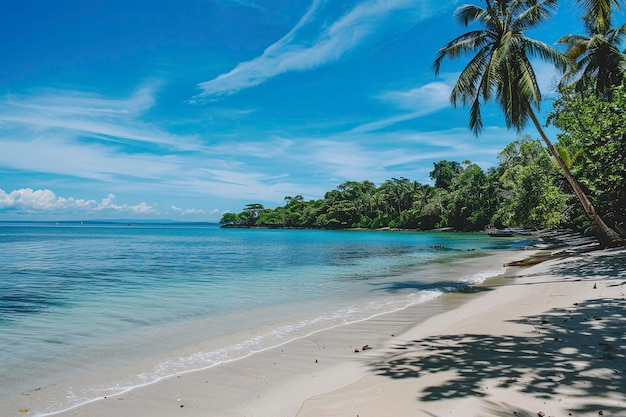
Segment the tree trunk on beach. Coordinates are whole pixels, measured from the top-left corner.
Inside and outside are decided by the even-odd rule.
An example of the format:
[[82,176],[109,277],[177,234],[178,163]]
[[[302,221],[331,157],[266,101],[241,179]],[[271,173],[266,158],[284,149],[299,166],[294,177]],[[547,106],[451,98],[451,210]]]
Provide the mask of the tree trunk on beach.
[[613,247],[623,245],[624,241],[619,234],[609,227],[596,212],[595,208],[582,189],[578,182],[571,173],[567,165],[563,160],[545,133],[534,112],[529,105],[529,115],[534,125],[548,148],[550,153],[555,159],[564,173],[565,177],[582,205],[591,222],[593,231],[600,244],[605,247]]

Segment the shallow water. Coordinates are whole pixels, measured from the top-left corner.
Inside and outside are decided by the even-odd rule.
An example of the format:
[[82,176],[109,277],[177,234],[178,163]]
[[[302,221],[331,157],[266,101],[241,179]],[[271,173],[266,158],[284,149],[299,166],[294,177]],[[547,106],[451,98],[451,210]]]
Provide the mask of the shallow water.
[[[483,268],[477,259],[498,250],[521,248],[532,242],[490,238],[483,234],[347,231],[224,229],[210,225],[33,224],[0,223],[0,252],[3,258],[0,280],[0,400],[47,385],[58,384],[139,361],[144,368],[121,372],[112,380],[68,394],[66,398],[44,411],[51,412],[172,375],[237,359],[313,332],[416,305],[503,272],[501,268]],[[151,362],[145,358],[162,358]]]

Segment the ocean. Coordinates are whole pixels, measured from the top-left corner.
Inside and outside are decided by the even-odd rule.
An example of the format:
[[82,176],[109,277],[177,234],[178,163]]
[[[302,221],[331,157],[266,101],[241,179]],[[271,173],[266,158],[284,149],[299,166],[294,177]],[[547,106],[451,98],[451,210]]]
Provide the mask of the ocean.
[[527,240],[490,238],[483,233],[240,229],[226,229],[207,224],[6,223],[0,223],[0,403],[55,386],[55,398],[48,398],[35,414],[47,415],[172,376],[243,358],[316,332],[419,305],[449,292],[459,291],[502,273],[504,268],[482,265],[480,258],[498,251],[523,249],[534,242]]

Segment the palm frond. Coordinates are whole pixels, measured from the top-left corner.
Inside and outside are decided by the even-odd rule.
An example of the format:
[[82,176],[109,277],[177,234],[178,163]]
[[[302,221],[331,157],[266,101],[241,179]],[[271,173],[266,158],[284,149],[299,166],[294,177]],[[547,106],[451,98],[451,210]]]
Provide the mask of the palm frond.
[[493,92],[497,91],[498,85],[501,81],[502,54],[492,48],[485,52],[485,54],[490,56],[485,57],[486,64],[479,85],[479,92],[485,102],[489,101],[492,97]]
[[484,126],[483,125],[482,117],[480,109],[480,101],[478,97],[476,97],[470,109],[469,126],[471,131],[477,136],[481,133]]
[[605,35],[605,39],[609,42],[613,44],[618,45],[622,44],[626,35],[626,23],[619,26],[608,31]]
[[510,72],[510,65],[507,63],[504,64],[504,70],[500,75],[500,82],[498,85],[497,90],[498,102],[503,111],[506,125],[509,128],[513,126],[514,117],[513,114],[515,106],[513,101],[515,96],[514,86],[511,81]]
[[[582,154],[582,150],[578,150],[577,152],[572,155],[570,151],[566,147],[559,144],[555,144],[554,146],[561,159],[565,164],[568,169],[572,169],[576,161],[580,156]],[[556,160],[556,157],[552,156],[553,162],[557,168],[562,169]]]
[[538,56],[544,60],[551,63],[560,70],[564,71],[569,67],[575,65],[574,61],[556,49],[540,41],[524,37],[525,50],[532,56]]
[[588,36],[576,34],[569,34],[562,36],[557,42],[557,44],[571,45],[575,45],[581,42],[586,42],[589,38]]
[[530,0],[524,0],[521,2],[519,14],[515,20],[515,25],[510,28],[513,30],[518,31],[522,31],[535,28],[539,25],[544,23],[551,18],[558,8],[558,3],[554,0],[546,0],[542,1]]
[[479,81],[484,74],[488,59],[489,47],[486,46],[478,53],[472,59],[459,75],[459,76],[451,92],[450,99],[455,108],[459,102],[466,105],[474,100],[476,96],[479,96],[480,87],[481,83]]
[[[533,28],[551,17],[557,6],[557,0],[485,0],[486,7],[467,5],[456,8],[455,17],[463,26],[473,22],[481,26],[481,30],[471,31],[452,40],[437,52],[433,65],[435,75],[439,73],[444,58],[454,59],[466,54],[474,54],[461,72],[450,94],[450,100],[454,106],[461,105],[469,105],[469,125],[474,134],[479,134],[483,127],[481,112],[481,104],[493,100],[502,108],[507,126],[522,129],[528,120],[533,107],[538,107],[541,100],[541,95],[536,76],[529,60],[529,56],[537,56],[566,71],[574,62],[566,57],[562,53],[544,43],[527,38],[524,33],[525,29]],[[571,42],[576,43],[572,37]]]
[[527,56],[523,54],[519,55],[520,62],[519,65],[520,70],[519,83],[519,89],[524,95],[530,103],[532,103],[538,110],[541,102],[541,93],[535,72]]
[[597,31],[602,32],[606,32],[607,29],[611,27],[611,20],[613,9],[621,11],[621,7],[620,3],[623,3],[623,0],[575,0],[575,3],[581,6],[584,17],[593,28]]
[[469,53],[491,42],[491,35],[488,31],[482,30],[475,30],[459,36],[451,41],[438,51],[432,66],[436,76],[439,73],[442,61],[447,56],[451,59],[455,59],[461,55]]
[[468,26],[470,22],[475,22],[482,20],[485,14],[485,9],[475,5],[470,4],[466,4],[459,7],[454,11],[454,17],[461,25]]
[[626,57],[619,49],[622,40],[626,35],[626,23],[616,28],[606,28],[601,32],[596,25],[587,25],[588,36],[578,35],[568,35],[559,40],[568,45],[566,56],[571,59],[576,60],[576,69],[566,71],[560,83],[561,86],[568,85],[574,85],[577,91],[581,92],[590,88],[603,97],[610,97],[612,86],[623,84],[626,71]]

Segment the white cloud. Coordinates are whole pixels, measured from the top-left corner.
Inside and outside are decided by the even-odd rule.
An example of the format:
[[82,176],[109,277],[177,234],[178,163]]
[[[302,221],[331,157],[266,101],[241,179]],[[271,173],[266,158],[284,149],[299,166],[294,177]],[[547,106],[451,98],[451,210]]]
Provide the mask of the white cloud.
[[241,63],[229,72],[220,75],[214,79],[202,83],[198,86],[203,90],[199,97],[217,96],[234,94],[243,89],[260,84],[278,75],[293,71],[305,71],[336,61],[360,45],[368,38],[392,19],[395,31],[411,25],[406,21],[414,22],[429,16],[437,10],[436,6],[411,0],[363,1],[345,14],[337,17],[335,21],[329,23],[320,21],[321,10],[329,3],[323,0],[316,0],[308,11],[293,29],[277,42],[267,48],[262,55],[250,61]]
[[209,210],[194,208],[182,209],[172,204],[170,213],[163,212],[158,209],[156,204],[141,202],[137,204],[116,203],[117,198],[112,192],[100,200],[58,196],[52,190],[46,189],[34,190],[30,188],[25,188],[6,192],[0,188],[0,214],[18,216],[26,216],[35,215],[39,218],[52,217],[60,217],[68,219],[77,219],[122,218],[126,217],[139,218],[153,218],[157,216],[169,216],[173,213],[182,219],[191,220],[217,220],[220,214],[219,209]]
[[33,190],[28,188],[13,191],[7,194],[4,190],[0,189],[0,209],[10,209],[28,211],[42,211],[67,208],[69,206],[73,206],[82,208],[96,205],[94,200],[88,200],[90,201],[59,198],[50,190]]
[[405,91],[392,91],[381,94],[380,99],[388,102],[401,109],[413,111],[418,114],[426,114],[448,107],[450,104],[449,98],[451,90],[451,86],[442,82],[433,82]]
[[155,207],[151,206],[144,202],[142,202],[136,205],[121,204],[115,204],[114,201],[116,197],[115,195],[111,193],[106,198],[102,199],[101,203],[96,207],[96,210],[101,211],[108,211],[112,210],[118,212],[126,212],[134,214],[157,214],[158,212]]
[[158,214],[156,208],[144,202],[135,205],[119,204],[114,203],[115,195],[110,194],[99,202],[95,200],[76,199],[73,197],[64,197],[58,196],[52,191],[48,189],[44,189],[34,190],[30,188],[26,188],[11,191],[9,194],[0,188],[0,208],[3,212],[26,213],[45,213],[52,214],[56,213],[60,214],[77,213],[95,213],[99,212],[116,213],[139,214]]
[[178,213],[184,216],[187,215],[198,215],[211,214],[215,214],[219,213],[219,210],[215,210],[209,211],[202,209],[194,209],[196,208],[188,209],[183,209],[173,205],[172,204],[171,208],[173,211]]
[[548,62],[536,60],[532,60],[532,65],[535,71],[540,89],[541,92],[545,99],[555,95],[557,91],[558,84],[562,76],[562,72]]

